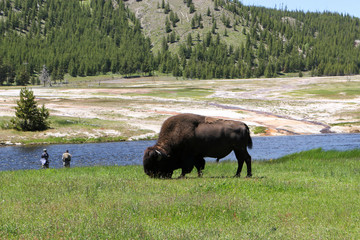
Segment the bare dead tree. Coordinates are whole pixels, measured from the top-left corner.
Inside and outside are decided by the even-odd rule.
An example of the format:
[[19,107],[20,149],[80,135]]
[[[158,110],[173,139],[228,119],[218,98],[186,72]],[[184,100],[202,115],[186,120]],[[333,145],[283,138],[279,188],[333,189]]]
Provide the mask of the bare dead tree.
[[44,85],[45,88],[46,83],[50,84],[48,85],[51,86],[51,83],[50,76],[46,67],[46,65],[43,65],[43,68],[39,77],[40,83],[41,81]]

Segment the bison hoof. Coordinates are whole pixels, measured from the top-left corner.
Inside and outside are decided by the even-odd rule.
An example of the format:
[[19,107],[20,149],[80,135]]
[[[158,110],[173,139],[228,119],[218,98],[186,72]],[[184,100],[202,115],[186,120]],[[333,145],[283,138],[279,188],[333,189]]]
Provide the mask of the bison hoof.
[[233,177],[238,178],[240,177],[240,174],[237,174]]
[[250,174],[245,177],[247,178],[251,178],[252,176],[252,174]]

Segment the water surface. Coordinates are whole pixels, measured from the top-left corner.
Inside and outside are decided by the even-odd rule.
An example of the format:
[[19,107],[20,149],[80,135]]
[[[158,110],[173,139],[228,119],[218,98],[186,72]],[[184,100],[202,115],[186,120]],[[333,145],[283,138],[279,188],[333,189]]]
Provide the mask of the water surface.
[[[61,144],[47,145],[25,146],[10,146],[0,147],[0,171],[9,170],[32,169],[40,169],[40,157],[43,149],[46,148],[50,156],[50,168],[62,168],[62,163],[61,156],[67,149],[72,155],[71,167],[105,165],[141,165],[144,150],[149,146],[154,145],[156,141],[133,141],[131,142],[95,143],[79,144]],[[360,134],[325,134],[321,135],[305,135],[287,136],[265,137],[253,137],[253,149],[248,151],[254,160],[266,160],[278,158],[288,154],[319,148],[326,150],[337,150],[342,151],[360,148]],[[223,159],[236,160],[235,155],[232,153]],[[216,159],[207,159],[207,161],[213,161]]]

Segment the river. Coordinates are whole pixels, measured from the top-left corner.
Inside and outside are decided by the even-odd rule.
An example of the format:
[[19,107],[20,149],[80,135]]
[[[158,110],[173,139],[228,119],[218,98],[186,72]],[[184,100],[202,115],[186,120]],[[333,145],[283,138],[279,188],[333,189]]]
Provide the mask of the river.
[[[50,155],[50,168],[62,168],[61,156],[67,149],[72,155],[71,167],[106,165],[141,165],[143,153],[146,148],[155,144],[155,141],[131,141],[129,142],[95,143],[77,144],[61,144],[47,145],[25,146],[6,146],[0,147],[0,171],[9,170],[32,169],[40,169],[40,155],[45,147]],[[326,150],[337,150],[342,151],[360,148],[360,134],[324,134],[320,135],[305,135],[287,136],[265,137],[253,137],[253,149],[248,151],[254,160],[268,160],[278,158],[288,154],[319,148]],[[223,159],[237,160],[232,152],[231,154]],[[213,161],[216,159],[207,159],[207,161]]]

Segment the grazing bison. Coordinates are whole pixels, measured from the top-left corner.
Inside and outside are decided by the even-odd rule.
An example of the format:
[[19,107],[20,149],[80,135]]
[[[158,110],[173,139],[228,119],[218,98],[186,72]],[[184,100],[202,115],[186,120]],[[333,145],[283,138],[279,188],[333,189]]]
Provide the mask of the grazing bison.
[[205,165],[204,157],[210,157],[220,159],[226,156],[232,151],[234,151],[238,162],[238,168],[235,176],[239,177],[245,160],[247,167],[247,177],[252,177],[251,166],[251,157],[247,151],[247,147],[252,148],[252,142],[248,126],[244,123],[239,121],[226,120],[193,114],[181,114],[168,118],[162,125],[157,143],[153,146],[149,147],[145,150],[143,160],[144,170],[146,174],[152,177],[165,178],[171,178],[174,170],[181,168],[182,172],[180,177],[184,177],[186,174],[191,172],[194,166],[197,168],[200,177]]

